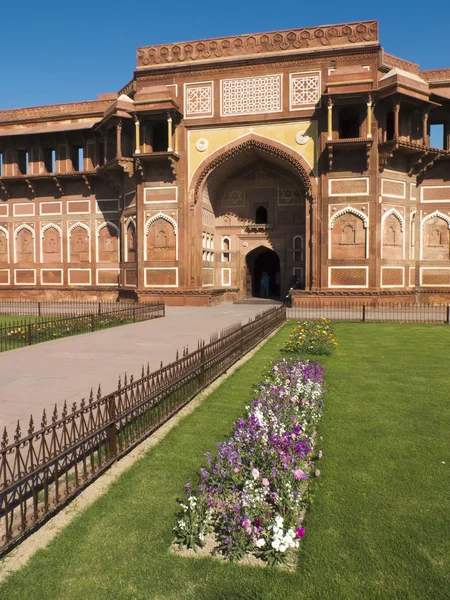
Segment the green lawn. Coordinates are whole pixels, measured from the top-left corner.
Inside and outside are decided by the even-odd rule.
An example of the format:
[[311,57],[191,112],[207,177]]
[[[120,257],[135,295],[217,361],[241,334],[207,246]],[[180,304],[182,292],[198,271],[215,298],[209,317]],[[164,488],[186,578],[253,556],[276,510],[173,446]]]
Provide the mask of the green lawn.
[[21,315],[0,315],[0,327],[14,323],[14,324],[26,322],[34,322],[39,319],[37,316]]
[[230,433],[232,421],[241,415],[262,370],[278,353],[277,349],[290,332],[288,325],[207,399],[205,403],[170,432],[167,437],[116,482],[108,493],[77,519],[44,551],[38,552],[29,564],[0,587],[0,598],[9,600],[102,599],[238,600],[365,599],[378,598],[440,600],[450,597],[450,434],[449,367],[450,329],[447,325],[336,324],[339,347],[333,357],[325,357],[327,388],[325,411],[319,433],[324,454],[314,500],[307,521],[298,570],[294,573],[221,563],[211,559],[189,559],[167,554],[175,521],[176,499],[186,481],[195,479],[204,454]]

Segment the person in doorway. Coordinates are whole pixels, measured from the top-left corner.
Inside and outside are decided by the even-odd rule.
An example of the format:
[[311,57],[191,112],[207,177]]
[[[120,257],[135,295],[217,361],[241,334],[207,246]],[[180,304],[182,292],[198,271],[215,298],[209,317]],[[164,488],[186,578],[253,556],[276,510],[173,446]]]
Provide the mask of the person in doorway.
[[268,298],[269,294],[270,278],[267,272],[263,271],[261,278],[260,287],[260,296],[263,298]]

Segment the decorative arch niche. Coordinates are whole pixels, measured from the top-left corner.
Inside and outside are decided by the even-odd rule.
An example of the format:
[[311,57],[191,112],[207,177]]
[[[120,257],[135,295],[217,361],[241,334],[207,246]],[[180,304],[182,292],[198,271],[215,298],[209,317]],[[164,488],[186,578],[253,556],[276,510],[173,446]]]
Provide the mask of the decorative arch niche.
[[450,237],[449,233],[450,227],[450,218],[437,210],[424,218],[422,222],[421,241],[421,258],[425,260],[450,260]]
[[7,264],[10,262],[9,243],[9,236],[8,231],[4,227],[0,226],[0,264]]
[[60,227],[56,224],[50,223],[43,228],[41,232],[41,263],[61,263],[63,259],[62,254],[62,232]]
[[137,243],[136,234],[136,226],[134,221],[131,217],[126,224],[126,232],[125,255],[125,262],[136,262],[136,241]]
[[382,249],[381,258],[395,260],[400,260],[404,258],[404,217],[395,209],[391,209],[384,214],[382,220]]
[[34,230],[29,225],[22,225],[15,230],[15,263],[35,263],[35,239]]
[[145,260],[154,261],[173,261],[177,260],[177,227],[175,221],[163,213],[159,213],[147,221],[146,228]]
[[79,222],[70,227],[69,232],[69,262],[78,263],[89,263],[91,259],[90,254],[90,231],[88,226]]
[[329,251],[329,258],[336,259],[363,259],[368,257],[368,219],[367,215],[360,211],[351,207],[347,207],[339,211],[332,216],[330,220]]
[[97,230],[97,261],[99,262],[118,263],[119,259],[119,230],[117,225],[109,221],[107,221],[100,225]]

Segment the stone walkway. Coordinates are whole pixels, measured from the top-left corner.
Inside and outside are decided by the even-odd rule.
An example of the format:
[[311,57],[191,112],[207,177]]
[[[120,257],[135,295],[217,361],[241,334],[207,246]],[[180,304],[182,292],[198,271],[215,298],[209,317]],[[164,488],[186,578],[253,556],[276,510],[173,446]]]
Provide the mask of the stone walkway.
[[208,341],[211,334],[239,321],[243,324],[256,314],[268,309],[269,305],[244,304],[240,305],[223,304],[215,307],[166,307],[166,317],[92,333],[66,338],[6,352],[0,353],[0,436],[6,426],[11,440],[19,419],[23,434],[28,428],[29,417],[33,413],[36,429],[40,426],[42,412],[45,407],[49,418],[56,402],[60,410],[66,399],[69,409],[74,401],[78,402],[88,396],[92,386],[95,392],[101,383],[103,395],[117,389],[118,377],[125,373],[139,377],[142,364],[150,363],[150,370],[156,370],[162,361],[166,364],[175,360],[177,351],[187,345],[191,351],[196,349],[199,338]]

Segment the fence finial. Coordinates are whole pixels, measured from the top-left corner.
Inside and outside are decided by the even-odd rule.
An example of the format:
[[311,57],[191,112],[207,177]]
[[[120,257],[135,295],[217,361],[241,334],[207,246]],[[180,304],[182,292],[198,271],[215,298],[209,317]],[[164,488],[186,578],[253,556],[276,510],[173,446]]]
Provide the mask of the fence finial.
[[15,442],[19,442],[21,438],[21,432],[20,423],[18,419],[17,424],[17,426],[15,431],[14,440]]
[[67,417],[68,410],[67,407],[67,402],[65,399],[62,413],[62,418],[65,419],[63,418]]
[[121,377],[119,374],[118,383],[118,390],[120,390],[122,388]]
[[73,402],[71,410],[72,413],[75,413],[77,410],[77,402]]
[[127,372],[125,372],[124,379],[124,387],[126,387],[128,383],[127,374]]
[[142,365],[141,376],[141,378],[144,378],[145,376],[145,370],[144,365]]
[[101,390],[101,386],[99,383],[97,394],[97,400],[100,400],[102,395]]
[[163,361],[161,361],[160,364],[160,369],[164,368],[163,367]]
[[148,361],[147,366],[147,376],[151,375],[150,374],[150,366]]
[[130,384],[132,384],[134,380],[134,376],[132,373],[130,376]]
[[93,390],[92,387],[90,392],[89,399],[89,404],[92,404],[93,400]]
[[176,361],[180,360],[179,359],[179,352],[177,348],[176,355]]
[[41,428],[45,428],[47,425],[47,419],[46,410],[44,409],[43,411],[41,424]]
[[30,417],[28,432],[28,435],[33,435],[34,431],[34,422],[32,414]]
[[7,430],[5,425],[4,429],[1,442],[1,447],[2,449],[6,448],[7,445],[8,447],[9,441]]

